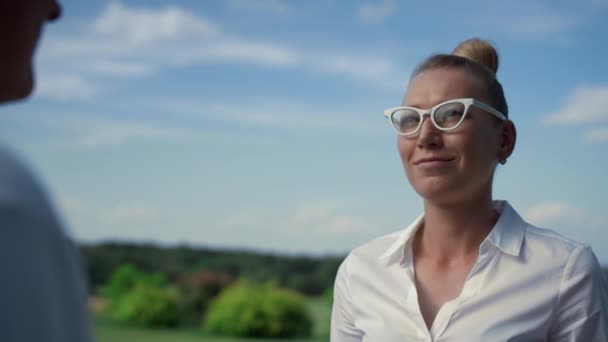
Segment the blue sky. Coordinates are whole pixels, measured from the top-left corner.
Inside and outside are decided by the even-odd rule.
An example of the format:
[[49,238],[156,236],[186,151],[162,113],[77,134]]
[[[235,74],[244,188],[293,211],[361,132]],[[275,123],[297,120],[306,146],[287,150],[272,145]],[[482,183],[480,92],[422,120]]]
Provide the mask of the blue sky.
[[395,135],[382,115],[383,109],[399,105],[412,68],[430,53],[449,52],[459,41],[476,36],[494,41],[501,56],[498,78],[503,84],[518,133],[516,152],[495,176],[494,198],[507,199],[526,219],[592,245],[601,262],[608,265],[608,215],[605,209],[608,133],[607,1],[464,1],[454,2],[230,0],[220,1],[69,1],[63,1],[64,18],[46,28],[37,58],[38,84],[31,101],[2,107],[1,139],[20,151],[44,179],[74,238],[85,241],[115,239],[225,247],[238,247],[286,253],[344,253],[367,240],[405,227],[421,212],[421,200],[406,181],[397,152]]

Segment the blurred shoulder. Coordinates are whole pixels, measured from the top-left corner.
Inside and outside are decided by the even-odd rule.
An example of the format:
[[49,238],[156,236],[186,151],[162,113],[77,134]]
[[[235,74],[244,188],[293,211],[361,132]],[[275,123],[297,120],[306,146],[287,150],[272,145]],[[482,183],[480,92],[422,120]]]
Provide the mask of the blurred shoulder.
[[34,174],[24,161],[19,158],[17,154],[8,147],[0,143],[0,207],[13,209],[30,212],[34,211],[41,212],[48,212],[50,209],[46,194],[44,190]]

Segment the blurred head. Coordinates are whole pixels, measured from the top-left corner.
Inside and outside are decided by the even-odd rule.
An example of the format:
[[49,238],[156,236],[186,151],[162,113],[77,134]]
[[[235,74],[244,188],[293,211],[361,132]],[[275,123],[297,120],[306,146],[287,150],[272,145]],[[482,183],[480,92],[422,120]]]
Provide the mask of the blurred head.
[[0,45],[2,53],[0,57],[0,103],[16,100],[26,97],[31,93],[34,81],[32,61],[36,46],[44,23],[59,18],[61,11],[57,0],[0,0]]
[[[508,120],[501,120],[478,106],[470,106],[460,125],[451,131],[440,130],[425,116],[418,132],[409,136],[398,135],[398,148],[408,180],[419,194],[427,200],[444,203],[455,203],[487,196],[491,196],[493,173],[498,162],[505,161],[513,151],[516,136],[514,124]],[[464,98],[472,98],[490,106],[507,116],[508,110],[502,87],[495,77],[498,66],[498,56],[493,46],[487,42],[477,39],[462,42],[451,55],[434,55],[425,60],[414,72],[403,101],[403,105],[423,109],[430,109],[446,101]],[[455,111],[449,115],[463,115]]]

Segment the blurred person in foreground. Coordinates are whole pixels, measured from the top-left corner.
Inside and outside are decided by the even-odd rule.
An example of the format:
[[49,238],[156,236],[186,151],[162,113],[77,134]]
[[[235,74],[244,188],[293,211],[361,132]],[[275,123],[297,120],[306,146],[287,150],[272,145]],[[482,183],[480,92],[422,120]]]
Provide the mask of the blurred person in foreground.
[[425,60],[415,69],[405,94],[402,106],[386,110],[384,114],[397,132],[397,146],[407,178],[413,188],[423,199],[424,213],[405,230],[381,237],[353,250],[340,266],[336,279],[331,324],[331,342],[362,341],[475,341],[494,342],[517,341],[608,341],[608,294],[601,267],[589,246],[564,237],[553,231],[535,227],[524,221],[508,202],[492,200],[493,175],[498,164],[505,164],[515,148],[516,128],[508,116],[508,108],[501,85],[496,78],[498,54],[488,41],[472,39],[463,42],[450,54],[433,55]]
[[[0,300],[2,307],[0,314],[0,342],[87,342],[92,340],[87,303],[87,290],[76,249],[64,234],[63,229],[43,189],[29,170],[7,147],[0,145],[0,270],[2,277],[0,284]],[[61,11],[58,3],[53,0],[0,0],[0,104],[25,98],[32,92],[33,84],[32,58],[44,23],[58,19]]]

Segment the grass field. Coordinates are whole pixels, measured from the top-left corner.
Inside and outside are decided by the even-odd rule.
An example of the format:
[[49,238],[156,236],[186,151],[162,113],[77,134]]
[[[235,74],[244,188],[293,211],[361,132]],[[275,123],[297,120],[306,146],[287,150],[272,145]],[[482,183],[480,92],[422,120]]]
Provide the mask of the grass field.
[[[278,340],[258,339],[239,339],[210,336],[203,334],[200,330],[194,329],[147,329],[122,325],[110,321],[101,317],[97,317],[95,321],[95,331],[98,342],[203,342],[269,342]],[[298,342],[321,342],[328,341],[327,333],[329,330],[330,308],[328,304],[321,299],[311,299],[309,302],[309,309],[315,320],[314,337],[309,339],[301,339],[281,340],[279,341]]]

